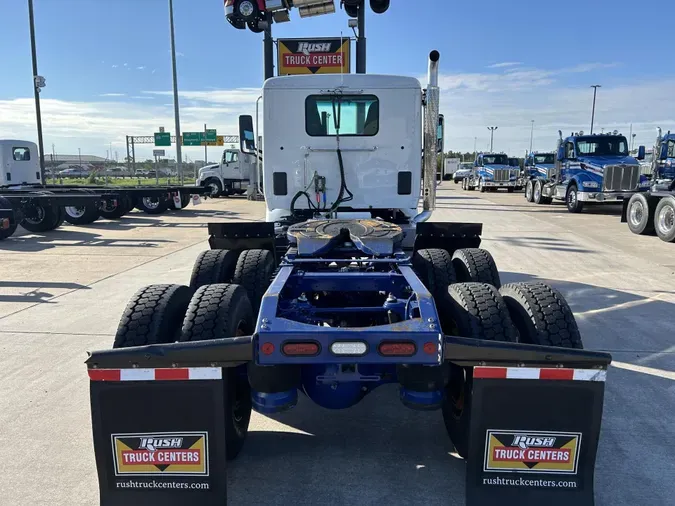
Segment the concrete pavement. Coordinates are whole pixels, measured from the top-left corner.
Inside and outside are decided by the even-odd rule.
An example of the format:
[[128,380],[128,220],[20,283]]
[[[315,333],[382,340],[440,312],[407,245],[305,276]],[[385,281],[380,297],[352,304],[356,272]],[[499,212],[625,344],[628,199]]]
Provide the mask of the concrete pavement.
[[[0,456],[0,504],[92,505],[99,501],[91,438],[88,401],[88,383],[83,363],[87,349],[110,347],[123,307],[134,292],[143,285],[162,282],[187,283],[196,254],[208,248],[205,224],[210,221],[262,219],[264,204],[236,199],[221,199],[158,217],[133,213],[119,222],[102,221],[86,227],[65,227],[44,236],[27,235],[0,242],[4,267],[0,290]],[[675,342],[673,274],[675,246],[651,237],[633,236],[621,222],[615,208],[599,208],[580,215],[571,215],[561,206],[537,206],[525,202],[522,194],[464,192],[448,181],[440,187],[436,221],[484,222],[484,247],[493,252],[504,281],[543,279],[560,289],[573,307],[587,348],[610,351],[617,362],[610,370],[606,387],[604,417],[596,475],[596,505],[667,505],[675,495],[675,423]],[[296,410],[272,417],[253,414],[250,436],[240,457],[228,467],[229,504],[263,505],[276,504],[463,504],[465,464],[454,456],[439,412],[417,413],[401,406],[394,385],[379,389],[351,409],[331,413],[302,399]]]

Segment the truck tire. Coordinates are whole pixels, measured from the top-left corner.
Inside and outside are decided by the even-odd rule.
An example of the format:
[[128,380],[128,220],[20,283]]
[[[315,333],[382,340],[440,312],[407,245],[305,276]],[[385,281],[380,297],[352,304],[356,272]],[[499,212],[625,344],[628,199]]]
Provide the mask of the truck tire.
[[657,235],[662,240],[666,242],[671,242],[675,241],[675,198],[671,196],[668,196],[661,199],[656,207],[654,215],[654,224]]
[[148,214],[155,215],[160,214],[167,210],[168,204],[167,199],[163,196],[142,196],[138,198],[137,207],[140,210]]
[[[457,335],[465,337],[495,341],[516,342],[517,334],[504,301],[495,287],[482,283],[458,283],[450,286],[449,293],[453,301],[452,314],[455,321]],[[442,408],[443,417],[447,432],[454,445],[457,453],[467,459],[473,384],[473,367],[462,367],[451,364],[450,375]]]
[[[199,288],[193,295],[186,312],[179,341],[183,342],[230,338],[240,336],[252,335],[255,326],[253,311],[245,289],[241,286],[230,284],[209,284]],[[251,391],[245,367],[224,368],[223,373],[227,375],[227,394],[225,398],[225,414],[226,460],[233,460],[240,452],[246,439],[252,410]]]
[[254,249],[242,251],[238,257],[232,282],[235,284],[242,285],[246,290],[255,314],[257,316],[260,308],[262,297],[270,285],[275,267],[275,262],[272,252],[268,250]]
[[210,190],[209,197],[214,198],[221,196],[223,192],[223,185],[218,179],[214,178],[207,178],[202,185]]
[[51,230],[59,228],[62,225],[65,220],[65,212],[63,208],[62,207],[58,207],[56,213],[57,214],[54,225]]
[[2,240],[12,236],[18,226],[16,214],[10,201],[4,197],[0,196],[0,209],[12,210],[11,215],[9,219],[9,227],[6,229],[0,229],[0,240]]
[[655,230],[654,219],[655,210],[658,203],[658,199],[652,197],[648,197],[642,193],[636,193],[630,198],[626,212],[626,218],[629,229],[635,234],[644,235],[648,235],[653,234]]
[[480,178],[478,182],[478,188],[480,192],[481,193],[485,193],[486,189],[484,185],[484,183],[483,178]]
[[64,219],[69,223],[75,225],[87,225],[96,221],[99,217],[99,211],[95,205],[91,204],[90,205],[80,206],[64,206],[63,211]]
[[583,208],[583,202],[579,201],[578,196],[578,188],[576,184],[570,183],[567,190],[565,200],[568,211],[572,213],[580,213]]
[[147,286],[136,292],[127,305],[119,324],[112,348],[121,348],[173,342],[177,340],[181,334],[181,325],[193,292],[189,287],[175,284],[159,284]]
[[534,190],[532,180],[528,180],[525,187],[525,198],[527,202],[533,202],[534,200],[533,194]]
[[58,222],[61,217],[61,214],[58,207],[47,206],[39,204],[33,204],[29,212],[25,214],[21,224],[22,227],[31,232],[43,232],[52,230],[58,226]]
[[182,193],[178,195],[180,195],[181,207],[177,208],[175,203],[173,199],[173,197],[167,201],[167,205],[168,209],[173,210],[179,210],[184,208],[188,206],[192,197],[188,194],[184,194]]
[[452,256],[452,261],[458,282],[477,282],[490,284],[498,288],[501,286],[500,276],[495,262],[492,256],[488,251],[478,248],[457,249]]
[[106,200],[103,201],[101,208],[99,211],[100,217],[110,220],[115,220],[120,218],[132,208],[123,196],[113,202]]
[[583,349],[582,339],[571,309],[561,293],[557,290],[541,282],[521,282],[506,284],[500,288],[500,292],[519,335],[519,342],[558,347]]
[[537,180],[534,184],[533,193],[533,202],[538,205],[547,203],[546,201],[546,197],[543,196],[543,185],[541,180]]
[[457,282],[457,278],[450,254],[446,250],[431,248],[429,249],[421,249],[415,252],[412,262],[414,271],[425,286],[433,296],[439,316],[441,328],[446,330],[448,334],[452,327],[452,321],[448,315],[450,303],[448,291],[448,287],[452,284]]
[[208,250],[199,254],[195,262],[192,273],[189,286],[195,290],[204,285],[230,282],[233,276],[239,252],[234,250]]

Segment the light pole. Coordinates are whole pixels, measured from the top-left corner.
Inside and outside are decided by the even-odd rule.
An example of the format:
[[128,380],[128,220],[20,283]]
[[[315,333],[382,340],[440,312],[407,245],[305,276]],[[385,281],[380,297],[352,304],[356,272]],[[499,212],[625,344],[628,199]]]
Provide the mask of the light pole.
[[631,136],[631,152],[633,151],[634,147],[634,140],[637,134],[636,133],[632,133]]
[[181,134],[180,127],[179,109],[177,85],[176,58],[174,31],[173,8],[173,1],[169,0],[170,28],[170,39],[171,45],[172,67],[173,91],[175,121],[176,139],[176,169],[182,185],[184,181],[182,170]]
[[32,60],[33,80],[36,114],[38,141],[40,172],[41,181],[45,183],[45,168],[43,146],[43,141],[41,117],[40,100],[39,98],[40,88],[44,86],[44,78],[38,75],[35,35],[34,23],[33,4],[33,0],[28,0],[30,33]]
[[78,154],[80,169],[82,169],[81,151],[81,148],[78,148]]
[[530,143],[530,147],[529,152],[532,153],[533,147],[533,136],[534,120],[531,120],[531,132]]
[[476,157],[477,138],[478,137],[474,137],[474,161]]
[[489,134],[491,135],[490,140],[490,152],[494,151],[493,150],[493,139],[494,131],[498,129],[497,125],[493,127],[487,127],[488,131],[489,129],[491,133]]
[[594,117],[596,100],[597,90],[597,88],[601,87],[601,85],[593,85],[590,87],[594,89],[593,97],[592,114],[590,130],[590,134],[592,135],[593,133]]

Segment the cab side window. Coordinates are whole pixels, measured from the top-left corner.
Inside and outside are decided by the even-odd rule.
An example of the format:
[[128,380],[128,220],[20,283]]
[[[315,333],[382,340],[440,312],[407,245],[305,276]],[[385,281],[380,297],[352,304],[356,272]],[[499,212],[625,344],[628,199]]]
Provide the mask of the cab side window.
[[565,157],[566,159],[570,159],[574,158],[574,148],[573,143],[569,142],[565,144]]
[[18,161],[30,161],[30,152],[29,148],[23,147],[14,147],[12,151],[13,156],[13,160]]
[[230,151],[229,151],[225,153],[225,163],[233,163],[238,162],[238,153]]

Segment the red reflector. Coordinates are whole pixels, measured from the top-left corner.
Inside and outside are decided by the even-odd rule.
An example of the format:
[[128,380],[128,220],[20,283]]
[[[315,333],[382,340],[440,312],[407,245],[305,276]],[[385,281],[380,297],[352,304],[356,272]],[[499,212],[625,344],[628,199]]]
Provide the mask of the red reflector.
[[416,348],[414,343],[406,342],[399,342],[397,343],[384,343],[380,344],[379,349],[380,354],[388,356],[410,356],[415,354]]
[[120,369],[89,369],[88,372],[89,376],[92,381],[120,381],[121,373]]
[[274,344],[267,342],[269,343],[263,343],[261,347],[262,354],[269,355],[273,353],[275,349]]
[[501,367],[474,367],[473,374],[473,378],[500,379],[507,379],[507,368]]
[[574,380],[574,369],[567,369],[541,368],[540,371],[540,379],[545,380]]
[[189,380],[189,370],[186,368],[177,368],[173,369],[169,368],[162,369],[155,369],[155,380]]
[[286,355],[317,355],[319,352],[319,347],[317,343],[307,342],[303,342],[301,343],[287,343],[283,344],[282,348],[282,352]]
[[438,345],[436,343],[432,342],[428,342],[424,344],[423,349],[424,352],[431,355],[436,354],[438,349]]

